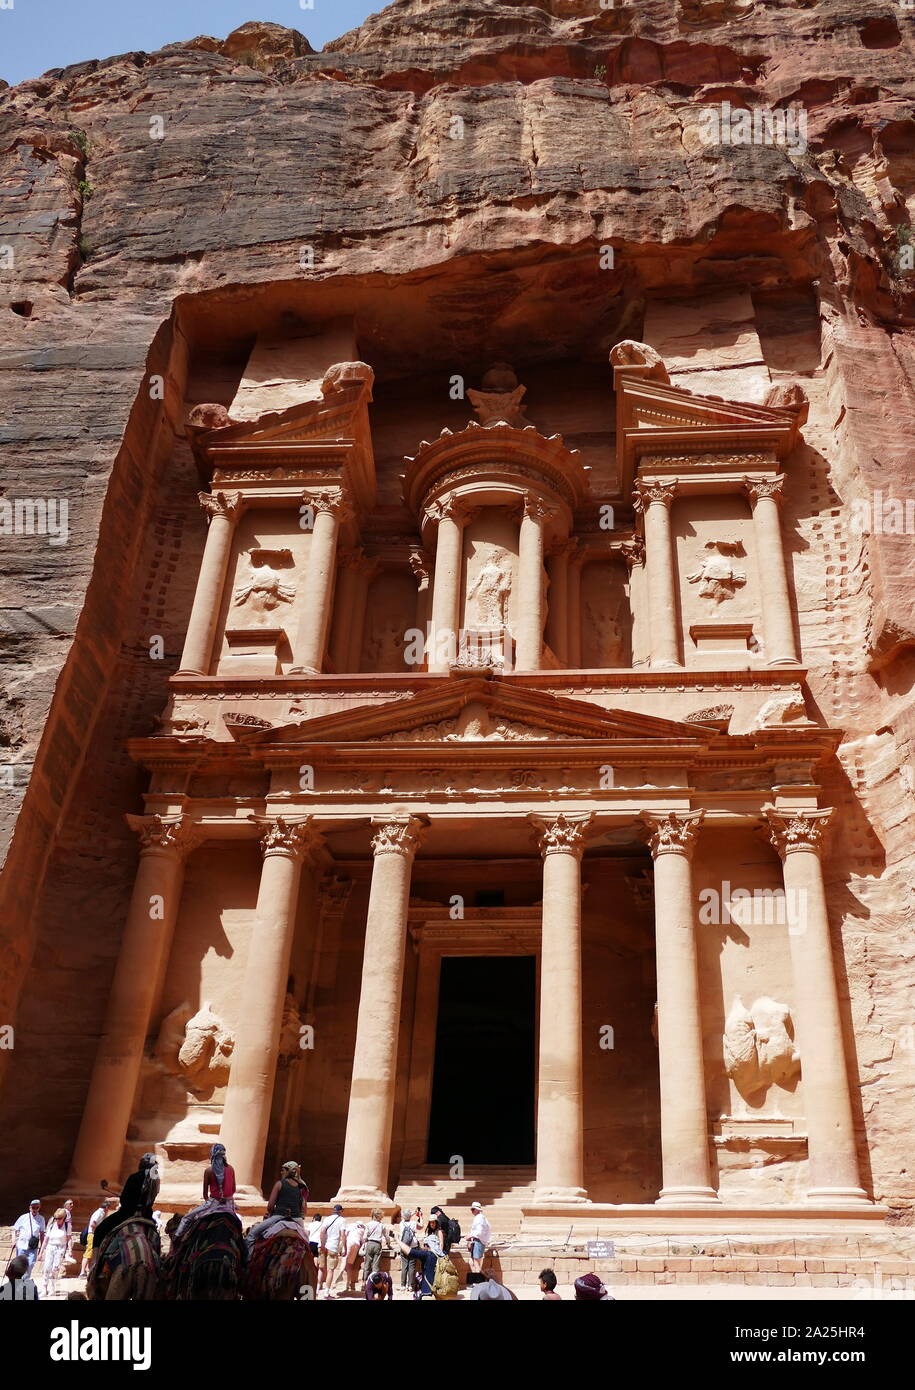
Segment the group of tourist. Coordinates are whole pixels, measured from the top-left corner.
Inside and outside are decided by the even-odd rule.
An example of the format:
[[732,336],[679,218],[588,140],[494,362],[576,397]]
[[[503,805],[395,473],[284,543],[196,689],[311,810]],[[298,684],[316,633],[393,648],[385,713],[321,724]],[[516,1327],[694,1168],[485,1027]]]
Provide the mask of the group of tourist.
[[[492,1229],[480,1203],[473,1202],[471,1231],[463,1238],[459,1222],[438,1206],[433,1206],[426,1222],[420,1207],[405,1215],[396,1226],[389,1225],[378,1208],[369,1217],[346,1221],[340,1204],[324,1216],[314,1215],[305,1227],[309,1191],[296,1161],[285,1162],[267,1200],[267,1215],[244,1234],[249,1258],[259,1242],[283,1230],[299,1233],[306,1239],[317,1266],[316,1298],[358,1294],[358,1284],[366,1301],[393,1299],[393,1278],[380,1266],[384,1253],[400,1261],[400,1286],[418,1298],[456,1298],[459,1280],[450,1256],[453,1247],[465,1242],[470,1266],[466,1282],[473,1300],[514,1300],[516,1296],[491,1274],[483,1274],[483,1260],[492,1240]],[[39,1298],[37,1282],[31,1276],[43,1256],[42,1297],[57,1297],[60,1278],[69,1260],[74,1237],[72,1199],[56,1210],[47,1225],[37,1198],[13,1226],[14,1248],[0,1292],[0,1299]],[[160,1178],[155,1154],[145,1154],[117,1198],[103,1185],[103,1194],[80,1237],[84,1250],[80,1276],[88,1276],[107,1238],[122,1224],[138,1216],[153,1223]],[[182,1217],[172,1217],[165,1228],[177,1256],[194,1228],[207,1217],[220,1212],[235,1213],[236,1177],[222,1144],[215,1143],[203,1179],[203,1201]],[[607,1299],[611,1296],[593,1273],[575,1282],[575,1299]],[[558,1300],[555,1273],[547,1269],[539,1275],[543,1299]]]

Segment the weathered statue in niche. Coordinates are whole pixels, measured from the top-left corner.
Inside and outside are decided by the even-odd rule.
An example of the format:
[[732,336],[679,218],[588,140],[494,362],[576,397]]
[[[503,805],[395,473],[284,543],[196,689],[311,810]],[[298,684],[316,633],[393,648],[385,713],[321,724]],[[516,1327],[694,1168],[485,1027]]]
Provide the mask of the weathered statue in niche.
[[509,553],[502,547],[492,547],[489,551],[468,592],[468,598],[471,608],[466,625],[471,628],[503,630],[506,624],[506,608],[511,589],[511,567]]
[[373,632],[366,643],[366,658],[369,670],[378,671],[398,671],[405,665],[403,655],[406,645],[406,640],[403,628],[393,620],[389,620]]
[[291,602],[295,594],[295,585],[285,583],[281,567],[291,567],[293,562],[292,552],[286,549],[274,550],[256,548],[245,552],[249,572],[233,593],[233,605],[238,606],[247,605],[253,613],[269,613],[278,608],[280,604]]
[[756,999],[748,1011],[738,995],[726,1020],[723,1042],[725,1070],[743,1096],[749,1098],[776,1084],[785,1087],[792,1085],[800,1073],[800,1056],[794,1041],[789,1008],[766,996]]
[[699,568],[686,577],[690,584],[699,584],[699,592],[702,597],[711,599],[717,604],[734,596],[735,592],[747,583],[747,575],[734,566],[733,557],[744,553],[741,541],[723,540],[709,540],[705,545],[706,556],[700,560]]

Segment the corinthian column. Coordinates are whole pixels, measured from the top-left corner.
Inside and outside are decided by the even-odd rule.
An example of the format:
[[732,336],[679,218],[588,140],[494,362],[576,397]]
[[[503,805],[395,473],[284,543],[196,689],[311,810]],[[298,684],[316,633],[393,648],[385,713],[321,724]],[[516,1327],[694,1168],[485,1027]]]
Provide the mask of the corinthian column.
[[842,1029],[821,861],[824,834],[833,812],[829,809],[780,811],[766,807],[772,841],[782,859],[794,982],[796,1030],[807,1124],[810,1186],[805,1197],[811,1204],[842,1207],[870,1204],[860,1180]]
[[681,1206],[719,1201],[711,1180],[694,902],[691,860],[705,812],[647,814],[642,817],[652,832],[650,844],[654,862],[654,892],[656,933],[658,1033],[663,1184],[658,1203]]
[[209,526],[178,675],[209,675],[211,666],[213,643],[220,612],[236,523],[241,509],[242,500],[239,493],[198,493],[199,502],[209,517]]
[[583,1168],[581,914],[581,861],[592,816],[588,813],[531,818],[539,832],[539,845],[543,859],[543,896],[541,942],[541,1005],[538,1084],[536,1201],[542,1203],[587,1201]]
[[460,585],[462,572],[464,515],[459,501],[453,494],[429,507],[427,515],[437,522],[436,552],[432,596],[432,610],[428,665],[429,672],[446,673],[457,654],[457,637],[460,624]]
[[676,568],[671,527],[671,510],[678,486],[676,482],[648,482],[640,480],[637,484],[633,501],[635,511],[644,515],[645,541],[651,632],[651,667],[665,669],[681,667],[680,640],[677,598]]
[[119,1180],[124,1147],[155,998],[168,956],[181,895],[185,858],[198,842],[185,817],[127,816],[128,823],[140,835],[141,849],[136,878],[107,1005],[105,1021],[94,1064],[67,1186],[72,1191],[96,1190],[100,1179]]
[[524,500],[520,526],[518,576],[519,592],[515,607],[517,633],[514,666],[516,670],[535,671],[541,669],[543,634],[545,617],[544,522],[554,509],[537,497],[527,496]]
[[314,522],[299,608],[299,626],[295,646],[293,672],[316,674],[323,669],[335,576],[335,561],[340,523],[352,513],[343,492],[324,492],[303,495],[303,505],[313,508]]
[[296,921],[301,871],[305,857],[321,848],[323,838],[313,829],[310,817],[295,823],[279,818],[261,821],[263,861],[255,916],[252,928],[238,1011],[237,1039],[233,1055],[220,1132],[242,1196],[259,1198],[272,1101],[290,957]]
[[377,826],[372,843],[374,858],[364,948],[363,968],[341,1183],[336,1201],[355,1203],[390,1202],[387,1191],[397,1067],[397,1053],[412,863],[422,837],[422,820],[407,816],[372,822]]
[[744,486],[752,504],[767,666],[795,665],[798,660],[779,510],[784,479],[780,477],[768,480],[744,479]]

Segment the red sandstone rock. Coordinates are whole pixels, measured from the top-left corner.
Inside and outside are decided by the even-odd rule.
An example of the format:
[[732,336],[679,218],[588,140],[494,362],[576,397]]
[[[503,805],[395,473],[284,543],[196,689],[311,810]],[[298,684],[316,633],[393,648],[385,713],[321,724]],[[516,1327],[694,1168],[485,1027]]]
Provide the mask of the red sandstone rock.
[[[5,200],[0,245],[14,248],[14,264],[0,270],[3,496],[66,496],[72,540],[58,550],[22,536],[2,545],[0,744],[15,772],[0,809],[8,858],[1,889],[0,1023],[16,1017],[20,1082],[3,1093],[5,1134],[28,1161],[3,1179],[53,1188],[65,1175],[132,883],[135,851],[121,813],[138,808],[138,779],[122,745],[161,714],[185,630],[204,534],[194,498],[200,482],[181,424],[224,427],[255,335],[294,336],[339,313],[355,316],[359,351],[375,372],[380,524],[396,539],[407,526],[397,472],[420,438],[466,427],[468,408],[450,402],[442,383],[506,357],[526,384],[530,419],[587,456],[595,498],[612,496],[609,348],[627,339],[650,342],[676,385],[702,396],[810,409],[785,501],[802,651],[816,714],[845,733],[827,791],[840,812],[830,903],[848,971],[841,988],[856,1031],[872,1025],[880,1046],[848,1046],[862,1102],[855,1115],[878,1197],[911,1202],[911,1179],[900,1177],[910,1124],[897,1098],[909,1085],[902,1029],[909,1024],[913,640],[912,537],[856,534],[849,525],[852,504],[910,490],[915,363],[911,282],[899,265],[913,214],[912,21],[848,0],[779,7],[654,1],[597,12],[592,4],[403,0],[316,54],[296,30],[253,22],[221,41],[204,38],[56,70],[1,94],[0,149]],[[710,151],[698,138],[700,109],[727,100],[735,107],[804,103],[810,146],[797,156],[765,145]],[[721,704],[697,691],[679,717]],[[636,1187],[650,1160],[639,1154],[626,1181]],[[53,1127],[45,1099],[53,1093],[66,1123]],[[147,656],[154,635],[165,637],[162,662]],[[614,248],[613,270],[599,267],[604,246]]]

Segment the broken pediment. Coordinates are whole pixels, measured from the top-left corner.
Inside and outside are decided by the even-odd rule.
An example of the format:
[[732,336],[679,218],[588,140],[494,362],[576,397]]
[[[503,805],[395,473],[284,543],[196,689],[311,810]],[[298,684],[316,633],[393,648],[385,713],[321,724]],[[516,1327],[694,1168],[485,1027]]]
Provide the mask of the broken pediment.
[[733,467],[775,466],[776,460],[785,457],[798,441],[800,426],[806,416],[806,401],[802,394],[770,392],[773,404],[757,405],[698,394],[647,374],[645,366],[620,364],[614,365],[618,459],[623,493],[628,495],[641,461],[649,455],[675,459],[684,472],[709,462],[711,456],[735,455]]

